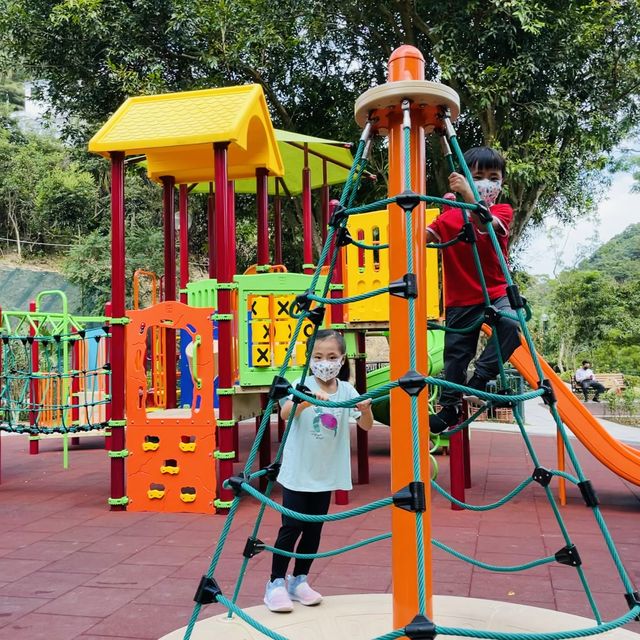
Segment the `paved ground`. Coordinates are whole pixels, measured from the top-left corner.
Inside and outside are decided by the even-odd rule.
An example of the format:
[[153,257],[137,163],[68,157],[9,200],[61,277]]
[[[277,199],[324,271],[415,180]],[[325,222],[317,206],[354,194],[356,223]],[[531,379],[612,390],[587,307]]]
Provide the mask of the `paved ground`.
[[[187,623],[198,578],[206,571],[224,517],[109,512],[105,506],[108,483],[108,461],[97,438],[84,439],[81,450],[71,454],[71,470],[62,470],[59,441],[44,441],[39,456],[28,456],[26,437],[2,437],[2,483],[0,487],[0,640],[59,640],[154,639]],[[523,563],[555,552],[565,544],[541,489],[536,485],[496,512],[453,512],[439,495],[433,498],[433,536],[458,550],[488,563],[508,565]],[[525,574],[495,574],[469,566],[435,549],[433,556],[434,581],[436,593],[486,598],[529,604],[590,616],[589,608],[574,569],[554,564],[535,568]],[[505,495],[532,471],[530,459],[518,434],[491,431],[484,427],[471,434],[473,488],[466,494],[470,503],[488,503]],[[640,489],[614,476],[576,444],[586,472],[598,491],[607,523],[633,581],[640,584]],[[569,504],[561,510],[581,556],[604,619],[627,611],[621,586],[590,510],[585,507],[575,489],[569,488]],[[385,541],[337,558],[317,561],[313,570],[314,585],[326,594],[390,591],[389,543]],[[371,485],[355,487],[350,504],[363,504],[388,494],[388,428],[375,426],[371,436]],[[225,593],[230,595],[240,562],[240,554],[258,508],[248,498],[241,506],[217,577]],[[389,530],[389,511],[378,511],[350,521],[327,524],[322,545],[326,550]],[[271,558],[262,553],[253,559],[239,599],[242,606],[260,603]],[[552,467],[556,439],[535,434],[532,439],[542,461]],[[274,542],[279,520],[269,512],[259,535],[265,542]],[[441,484],[448,488],[448,457],[439,457]],[[243,428],[243,445],[246,452],[252,427]],[[221,612],[217,604],[204,608],[207,616]],[[640,632],[640,622],[629,628]],[[634,438],[638,431],[628,428]]]

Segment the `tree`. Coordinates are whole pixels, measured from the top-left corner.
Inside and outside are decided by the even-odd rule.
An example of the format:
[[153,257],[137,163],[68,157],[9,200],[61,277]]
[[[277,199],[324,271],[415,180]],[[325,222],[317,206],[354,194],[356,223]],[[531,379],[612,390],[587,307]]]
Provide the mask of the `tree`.
[[[96,0],[0,0],[0,30],[9,52],[19,57],[32,75],[47,80],[46,91],[53,107],[85,122],[93,131],[128,95],[254,81],[263,85],[278,124],[307,133],[352,138],[356,134],[351,113],[355,97],[373,83],[384,81],[385,62],[392,49],[403,42],[418,45],[426,56],[428,77],[450,84],[462,96],[463,112],[459,125],[463,148],[483,143],[499,146],[509,160],[508,195],[516,210],[512,241],[519,239],[530,220],[538,222],[550,213],[568,221],[593,208],[604,182],[602,171],[612,148],[638,123],[640,39],[640,8],[636,0],[579,0],[575,2],[512,0],[499,3],[463,0],[435,4],[424,0],[384,0],[377,2],[267,0],[152,0],[100,2]],[[436,160],[433,170],[435,192],[443,192],[442,173]]]

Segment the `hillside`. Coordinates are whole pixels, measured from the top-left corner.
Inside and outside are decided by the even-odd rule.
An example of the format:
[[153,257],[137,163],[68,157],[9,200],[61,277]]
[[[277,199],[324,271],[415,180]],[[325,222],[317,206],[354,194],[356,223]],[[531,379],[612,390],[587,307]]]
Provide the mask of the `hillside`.
[[610,240],[599,248],[591,257],[584,260],[577,266],[581,270],[595,270],[607,273],[620,282],[635,279],[640,279],[640,222],[629,226],[621,233]]

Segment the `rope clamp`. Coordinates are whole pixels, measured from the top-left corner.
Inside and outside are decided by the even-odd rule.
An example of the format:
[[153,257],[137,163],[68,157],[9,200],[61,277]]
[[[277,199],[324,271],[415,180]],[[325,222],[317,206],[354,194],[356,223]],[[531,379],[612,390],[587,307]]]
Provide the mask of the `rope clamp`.
[[545,405],[551,406],[556,403],[556,398],[555,393],[551,384],[548,379],[544,379],[538,383],[538,388],[543,389],[544,392],[541,397]]
[[507,286],[506,291],[510,304],[513,309],[521,309],[525,307],[526,301],[521,295],[517,284],[512,284],[514,285]]
[[344,220],[349,216],[346,212],[346,208],[342,205],[338,204],[334,210],[330,218],[328,225],[334,228],[338,228],[342,222]]
[[108,457],[111,458],[125,458],[129,456],[129,452],[126,448],[122,450],[116,451],[112,450],[108,451]]
[[111,506],[126,506],[129,502],[129,498],[126,496],[119,498],[108,498],[108,504]]
[[458,237],[460,241],[471,244],[476,242],[477,240],[475,229],[473,223],[467,221],[462,227]]
[[411,101],[406,98],[402,100],[401,106],[403,113],[403,129],[411,129],[411,122],[410,111]]
[[406,273],[401,279],[391,282],[388,288],[389,294],[397,297],[401,297],[406,299],[411,298],[418,298],[418,292],[417,277],[415,273]]
[[233,492],[236,497],[241,496],[244,491],[242,485],[244,483],[248,483],[248,479],[244,473],[239,474],[241,475],[232,476],[227,479],[224,484],[229,486],[225,488],[230,488]]
[[243,556],[248,559],[254,557],[259,553],[264,550],[265,544],[259,539],[255,537],[248,537],[243,552]]
[[222,591],[217,582],[213,578],[203,575],[194,596],[194,601],[200,605],[209,604],[217,602],[218,596],[222,595]]
[[285,397],[289,395],[291,386],[288,380],[281,376],[276,375],[273,380],[268,395],[268,400],[278,400]]
[[404,634],[411,640],[432,640],[436,637],[437,633],[435,624],[425,616],[418,614],[413,619],[404,629]]
[[543,487],[545,487],[549,485],[553,476],[553,474],[547,469],[543,467],[538,467],[534,469],[532,475],[532,479]]
[[322,324],[325,315],[326,307],[322,306],[318,306],[308,312],[307,319],[315,325],[316,327]]
[[[640,607],[640,594],[636,591],[632,593],[625,593],[625,598],[630,610],[632,610],[637,607]],[[640,622],[640,614],[633,619]]]
[[397,380],[401,389],[410,396],[418,396],[426,386],[425,376],[414,370],[410,370]]
[[483,224],[488,224],[493,221],[493,217],[490,211],[488,204],[485,201],[481,200],[476,202],[477,209],[476,207],[475,213]]
[[577,484],[580,491],[587,507],[595,507],[599,505],[599,500],[596,493],[590,480],[585,480]]
[[501,318],[499,310],[493,305],[490,305],[484,308],[484,319],[487,324],[494,326]]
[[274,482],[277,478],[282,464],[278,462],[274,462],[264,468],[265,472],[265,476],[269,481]]
[[309,312],[311,305],[312,301],[309,296],[313,294],[313,291],[310,289],[303,293],[296,296],[294,303],[291,307],[290,311],[293,311],[297,315],[302,312]]
[[353,239],[347,227],[339,227],[336,233],[336,247],[342,247],[352,243]]
[[419,481],[409,482],[409,484],[395,493],[392,498],[394,506],[408,511],[417,512],[424,512],[426,509],[426,503],[424,483]]
[[420,195],[410,190],[406,190],[396,196],[395,200],[397,205],[406,213],[413,210],[419,205],[420,201]]
[[504,399],[499,399],[491,400],[491,406],[495,407],[515,408],[517,403],[512,400],[508,399],[511,394],[509,389],[501,389],[497,391],[497,395],[505,396]]
[[555,553],[554,556],[557,562],[564,565],[576,567],[580,566],[582,564],[580,556],[575,545],[571,544],[572,545],[567,545]]

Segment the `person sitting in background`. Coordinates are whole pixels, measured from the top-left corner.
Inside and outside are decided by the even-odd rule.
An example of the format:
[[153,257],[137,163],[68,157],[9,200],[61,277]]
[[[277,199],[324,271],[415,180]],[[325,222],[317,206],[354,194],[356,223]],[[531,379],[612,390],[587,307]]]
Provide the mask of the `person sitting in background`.
[[595,389],[594,402],[599,402],[599,395],[605,391],[605,387],[600,383],[595,380],[595,375],[588,360],[584,360],[581,367],[575,372],[575,381],[581,386],[584,397],[584,401],[588,402],[588,392],[590,388]]

